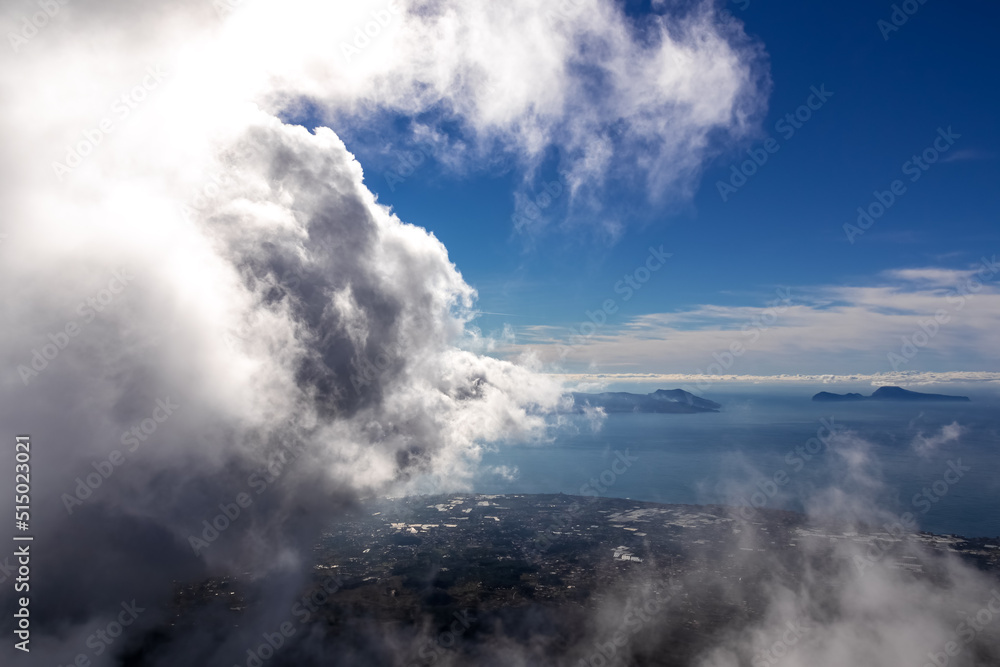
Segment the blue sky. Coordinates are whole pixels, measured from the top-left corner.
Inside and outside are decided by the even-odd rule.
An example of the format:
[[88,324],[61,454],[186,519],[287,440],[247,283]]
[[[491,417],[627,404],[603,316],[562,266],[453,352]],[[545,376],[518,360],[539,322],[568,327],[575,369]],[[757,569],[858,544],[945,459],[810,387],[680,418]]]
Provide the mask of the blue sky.
[[[952,273],[953,284],[891,273],[904,269],[971,271],[1000,248],[996,217],[1000,202],[1000,145],[996,121],[997,8],[987,3],[927,1],[893,32],[885,28],[894,11],[890,3],[801,3],[750,1],[725,5],[715,22],[740,21],[748,38],[741,53],[755,53],[762,78],[757,83],[758,109],[742,136],[712,137],[688,187],[646,188],[627,151],[604,166],[610,186],[590,196],[578,193],[571,203],[566,188],[540,211],[546,223],[524,231],[511,220],[523,198],[546,203],[544,183],[564,183],[567,148],[553,141],[526,169],[516,150],[502,145],[479,159],[450,163],[448,154],[415,137],[414,126],[435,128],[448,143],[469,140],[460,118],[441,110],[322,119],[339,133],[365,169],[365,184],[403,220],[434,232],[468,282],[478,290],[480,315],[473,324],[492,336],[507,332],[503,355],[539,349],[544,360],[607,297],[617,298],[619,309],[591,339],[555,364],[566,371],[628,372],[632,366],[667,373],[693,372],[700,365],[686,360],[687,343],[661,335],[671,354],[637,351],[633,363],[607,346],[632,344],[617,335],[658,314],[701,314],[675,318],[668,331],[733,330],[732,313],[764,312],[778,287],[791,288],[792,302],[804,309],[794,340],[807,341],[830,304],[844,305],[843,322],[863,325],[853,346],[818,362],[822,336],[796,355],[768,355],[767,345],[742,359],[747,373],[876,373],[888,370],[887,355],[962,282],[968,274]],[[982,347],[997,294],[989,274],[983,289],[904,370],[997,371],[995,349]],[[830,289],[888,289],[902,298],[926,296],[896,310],[897,320],[865,333],[869,313],[892,304],[831,299]],[[613,286],[645,261],[650,246],[673,254],[667,265],[625,303]],[[898,179],[905,189],[874,224],[850,242],[845,227]],[[729,181],[732,167],[751,159],[748,151],[768,157],[738,190],[721,195],[718,183]],[[636,33],[647,28],[653,14],[673,16],[666,6],[629,2],[624,8]],[[903,167],[950,129],[951,143],[914,182],[915,166]],[[411,172],[400,169],[400,152],[420,162]],[[783,118],[798,111],[809,118],[793,129]],[[298,123],[318,124],[312,113],[299,112]],[[830,93],[825,101],[812,97],[814,89]]]

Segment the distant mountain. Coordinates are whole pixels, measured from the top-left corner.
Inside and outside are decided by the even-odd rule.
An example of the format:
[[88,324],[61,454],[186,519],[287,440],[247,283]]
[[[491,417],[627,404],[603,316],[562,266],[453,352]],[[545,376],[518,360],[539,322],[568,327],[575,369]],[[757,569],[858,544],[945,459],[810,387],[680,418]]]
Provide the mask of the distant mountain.
[[824,391],[816,394],[812,397],[812,401],[844,402],[853,401],[865,401],[870,400],[868,397],[858,393],[836,394]]
[[602,407],[608,413],[666,413],[683,414],[709,412],[718,412],[722,406],[716,402],[698,397],[681,389],[667,390],[660,389],[648,394],[637,394],[624,392],[585,393],[573,392],[574,411],[582,412],[585,407]]
[[817,393],[812,397],[812,401],[831,402],[873,401],[957,401],[966,402],[970,401],[969,397],[915,392],[892,386],[885,386],[878,389],[870,396],[864,396],[858,393],[838,394],[823,392]]

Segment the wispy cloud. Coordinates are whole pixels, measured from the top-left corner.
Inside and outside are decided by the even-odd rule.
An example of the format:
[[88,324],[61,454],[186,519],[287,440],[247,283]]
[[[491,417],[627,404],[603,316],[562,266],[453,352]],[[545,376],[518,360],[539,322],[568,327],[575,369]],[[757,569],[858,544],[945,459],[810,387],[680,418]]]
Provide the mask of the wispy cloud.
[[555,374],[564,382],[572,385],[587,386],[586,391],[595,391],[610,385],[636,384],[667,385],[677,384],[700,385],[708,383],[724,384],[773,385],[861,384],[875,386],[926,386],[944,384],[980,384],[1000,387],[1000,372],[968,371],[938,372],[915,372],[893,372],[869,374],[783,374],[765,375],[743,374],[704,374],[623,372],[619,373],[563,373]]
[[958,440],[964,430],[958,421],[942,426],[938,433],[927,436],[922,432],[916,435],[910,446],[921,456],[927,456],[942,445]]
[[[416,3],[348,63],[326,58],[327,45],[350,34],[351,20],[339,7],[309,7],[310,25],[271,24],[272,14],[247,8],[242,21],[263,25],[283,52],[259,43],[238,44],[254,62],[295,61],[280,72],[280,86],[307,96],[311,107],[342,126],[355,117],[369,133],[380,117],[371,110],[422,118],[409,132],[452,170],[475,170],[501,153],[512,154],[529,191],[544,161],[557,148],[560,174],[568,189],[566,212],[583,212],[600,234],[612,240],[620,237],[622,222],[599,209],[610,179],[618,188],[639,186],[639,195],[663,202],[690,197],[704,163],[721,148],[720,139],[732,140],[752,133],[766,106],[769,83],[763,51],[711,2],[673,3],[644,18],[627,17],[620,4],[606,0],[571,0],[553,5],[526,0],[499,3],[441,2],[428,9]],[[553,222],[548,214],[525,222],[518,231],[535,234]],[[387,125],[387,140],[404,143],[407,139]],[[300,98],[284,97],[284,105],[300,105]],[[364,24],[364,12],[358,12],[356,22]]]
[[954,162],[991,159],[995,156],[992,152],[979,149],[964,149],[951,152],[941,158],[941,162]]
[[[995,335],[1000,319],[1000,271],[989,257],[981,265],[964,269],[929,267],[887,271],[867,286],[814,286],[791,291],[792,299],[777,312],[773,305],[729,306],[706,304],[675,312],[643,314],[587,337],[558,357],[554,352],[567,333],[555,327],[518,327],[518,340],[545,361],[555,363],[565,372],[630,373],[639,368],[656,374],[765,376],[805,374],[814,377],[828,375],[873,374],[894,371],[949,371],[969,368],[994,370],[1000,357],[1000,340]],[[911,356],[907,341],[920,349]]]
[[929,268],[895,269],[884,272],[887,277],[898,279],[902,281],[937,286],[953,286],[972,277],[975,273],[975,269],[965,270],[928,267]]

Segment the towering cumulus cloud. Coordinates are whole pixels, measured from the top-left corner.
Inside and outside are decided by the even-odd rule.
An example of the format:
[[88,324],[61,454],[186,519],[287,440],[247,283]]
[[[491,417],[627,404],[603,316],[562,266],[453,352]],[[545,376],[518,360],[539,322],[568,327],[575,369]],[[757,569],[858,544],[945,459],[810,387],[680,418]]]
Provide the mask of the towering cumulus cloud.
[[[137,626],[156,624],[176,582],[229,573],[294,577],[321,525],[363,494],[461,487],[485,443],[541,433],[562,389],[527,367],[483,356],[465,328],[475,296],[434,235],[401,221],[366,189],[363,170],[338,137],[338,122],[354,127],[383,113],[425,118],[411,128],[448,167],[462,172],[492,152],[509,152],[529,181],[550,146],[560,150],[562,171],[575,197],[599,192],[612,166],[628,165],[656,195],[683,196],[710,151],[713,134],[743,135],[760,111],[764,79],[756,46],[705,2],[636,25],[607,0],[569,0],[557,7],[535,2],[97,2],[52,0],[3,8],[7,52],[1,60],[0,183],[3,387],[0,414],[5,433],[30,433],[33,441],[33,662],[68,665],[81,652],[106,665],[128,640],[94,632],[124,618]],[[328,126],[311,131],[279,121],[307,101]],[[3,456],[0,472],[9,479],[13,460]]]

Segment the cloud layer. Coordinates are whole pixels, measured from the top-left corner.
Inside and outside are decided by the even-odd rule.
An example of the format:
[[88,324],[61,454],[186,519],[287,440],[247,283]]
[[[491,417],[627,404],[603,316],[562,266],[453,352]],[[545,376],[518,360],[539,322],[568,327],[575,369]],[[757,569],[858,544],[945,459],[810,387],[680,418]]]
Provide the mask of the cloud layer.
[[829,381],[836,377],[855,379],[912,373],[930,374],[939,379],[978,379],[978,375],[992,376],[1000,349],[995,333],[1000,311],[999,268],[992,253],[970,268],[952,269],[933,267],[889,271],[860,286],[780,287],[759,306],[723,306],[704,304],[674,312],[645,314],[617,323],[611,321],[596,327],[583,317],[571,332],[551,325],[522,328],[516,331],[517,345],[509,347],[511,353],[526,349],[574,374],[631,374],[639,365],[657,377],[721,376],[774,377],[806,381]]
[[[615,238],[626,222],[601,209],[606,187],[612,184],[659,202],[688,198],[705,162],[728,141],[751,133],[763,110],[768,83],[763,54],[743,33],[741,25],[706,1],[640,19],[624,15],[619,4],[600,0],[571,0],[553,5],[517,0],[504,3],[470,2],[420,2],[365,6],[344,17],[342,8],[307,9],[315,24],[277,39],[282,51],[253,54],[263,68],[275,70],[278,108],[309,103],[322,118],[360,124],[369,135],[375,128],[387,131],[370,112],[414,118],[409,128],[411,142],[420,144],[445,167],[460,171],[475,170],[507,153],[520,165],[526,184],[537,183],[539,171],[555,151],[558,171],[570,192],[569,225],[577,212],[586,220],[599,211],[603,231]],[[548,223],[544,216],[521,215],[516,223],[521,232],[536,233]],[[329,58],[327,45],[339,41],[340,57]],[[248,11],[246,21],[277,19]],[[347,28],[331,36],[326,27],[339,24]],[[373,141],[392,142],[391,132]],[[371,22],[386,21],[383,29]]]

